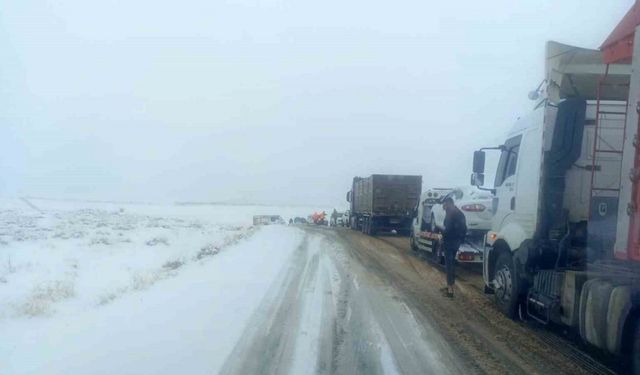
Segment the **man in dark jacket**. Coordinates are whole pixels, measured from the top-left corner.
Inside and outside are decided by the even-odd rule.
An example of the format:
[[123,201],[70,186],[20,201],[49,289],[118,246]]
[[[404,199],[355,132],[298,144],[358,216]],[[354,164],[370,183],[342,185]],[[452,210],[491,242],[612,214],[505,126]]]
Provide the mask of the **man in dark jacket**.
[[447,295],[445,296],[453,298],[453,287],[455,280],[455,257],[466,235],[467,229],[465,216],[455,205],[451,197],[446,197],[443,201],[443,208],[446,213],[444,221],[443,244],[445,256],[445,262],[447,278],[447,286],[441,290]]

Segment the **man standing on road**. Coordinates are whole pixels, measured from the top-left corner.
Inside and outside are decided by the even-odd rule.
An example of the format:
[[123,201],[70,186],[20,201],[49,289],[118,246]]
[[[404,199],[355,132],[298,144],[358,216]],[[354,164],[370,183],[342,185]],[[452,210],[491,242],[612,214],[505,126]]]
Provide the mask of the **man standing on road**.
[[337,226],[337,222],[338,214],[337,210],[334,208],[332,213],[331,216],[331,221],[330,219],[331,226]]
[[441,290],[448,298],[453,298],[453,287],[455,280],[455,257],[466,235],[467,229],[465,216],[455,205],[451,197],[446,197],[443,201],[443,208],[446,213],[444,223],[443,242],[447,280],[447,286]]

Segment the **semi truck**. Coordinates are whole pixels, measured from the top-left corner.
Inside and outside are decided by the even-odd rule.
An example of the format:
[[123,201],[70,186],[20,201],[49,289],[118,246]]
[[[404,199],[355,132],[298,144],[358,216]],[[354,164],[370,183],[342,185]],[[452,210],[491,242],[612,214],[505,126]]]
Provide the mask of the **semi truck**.
[[419,200],[422,186],[422,176],[372,174],[369,178],[354,177],[351,190],[347,192],[346,199],[350,204],[350,227],[355,230],[359,230],[366,234],[373,235],[380,231],[395,231],[400,234],[408,235],[411,227],[412,213]]
[[[547,42],[544,82],[528,97],[537,101],[531,114],[518,120],[501,145],[480,149],[474,153],[471,183],[493,193],[494,216],[484,252],[483,271],[486,292],[491,293],[499,309],[510,317],[527,317],[543,323],[566,326],[585,342],[608,353],[631,359],[633,374],[640,374],[640,154],[638,113],[640,109],[640,38],[634,38],[640,19],[640,7],[637,2],[599,50],[584,49],[553,42]],[[500,153],[493,188],[484,187],[485,152]]]

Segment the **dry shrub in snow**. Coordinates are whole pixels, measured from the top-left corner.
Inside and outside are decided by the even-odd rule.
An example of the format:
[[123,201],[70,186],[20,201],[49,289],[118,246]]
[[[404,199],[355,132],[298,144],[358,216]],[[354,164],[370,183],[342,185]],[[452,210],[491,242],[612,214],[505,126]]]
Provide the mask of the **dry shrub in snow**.
[[169,244],[169,242],[167,238],[163,237],[157,237],[156,238],[152,238],[152,239],[147,241],[146,244],[148,246],[155,246],[159,244],[164,244],[162,245],[168,246]]
[[104,237],[96,237],[91,240],[90,245],[110,245],[111,243],[108,238]]
[[58,280],[37,286],[33,291],[29,299],[22,306],[20,310],[21,314],[29,316],[36,316],[46,314],[49,310],[51,304],[58,301],[69,298],[75,295],[73,283],[69,281],[62,281]]
[[211,256],[217,254],[220,250],[221,249],[217,246],[213,245],[209,245],[202,247],[195,257],[196,260],[200,260],[204,258],[204,257]]
[[184,265],[184,261],[180,260],[173,260],[175,261],[170,261],[166,262],[163,266],[163,268],[170,270],[175,270],[179,268],[183,265]]
[[162,278],[162,274],[158,272],[147,272],[145,273],[139,273],[135,274],[132,278],[132,289],[138,291],[147,289],[157,281]]

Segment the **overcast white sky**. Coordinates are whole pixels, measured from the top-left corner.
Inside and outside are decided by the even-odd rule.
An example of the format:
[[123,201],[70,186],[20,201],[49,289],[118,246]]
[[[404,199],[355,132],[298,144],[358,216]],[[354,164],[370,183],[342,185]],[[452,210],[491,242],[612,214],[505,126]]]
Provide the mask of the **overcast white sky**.
[[189,200],[340,205],[354,175],[385,173],[423,175],[424,187],[467,184],[473,149],[497,143],[514,120],[532,107],[527,95],[543,78],[544,43],[549,39],[596,49],[631,6],[634,0],[440,1],[308,0],[256,1],[186,0],[97,1],[79,0],[47,1],[2,1],[0,19],[0,195],[26,195],[58,198],[160,201]]

